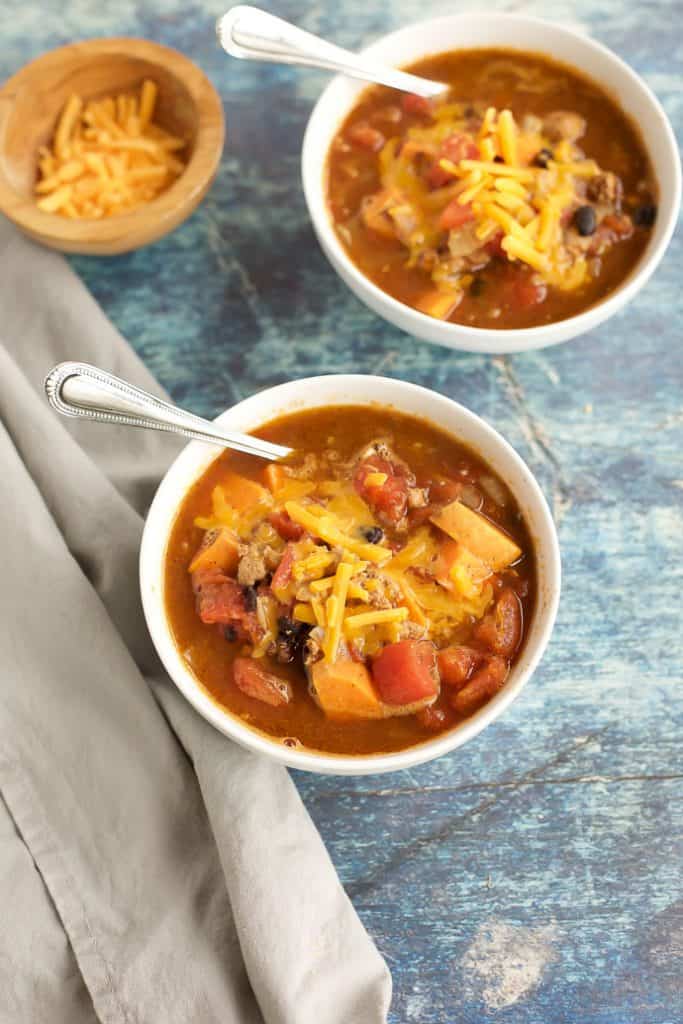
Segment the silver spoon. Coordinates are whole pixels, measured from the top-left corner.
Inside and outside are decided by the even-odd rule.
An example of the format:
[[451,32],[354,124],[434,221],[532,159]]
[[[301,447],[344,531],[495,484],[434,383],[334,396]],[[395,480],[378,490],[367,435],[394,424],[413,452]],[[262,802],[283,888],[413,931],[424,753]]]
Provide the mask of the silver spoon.
[[55,410],[65,416],[164,431],[232,449],[272,461],[291,455],[292,449],[234,431],[230,431],[164,401],[90,364],[78,362],[63,362],[54,367],[46,378],[44,386],[48,401]]
[[440,95],[448,89],[447,85],[422,78],[381,64],[370,58],[357,55],[310,34],[273,15],[252,6],[240,5],[232,8],[218,20],[216,28],[219,41],[226,52],[237,58],[307,66],[343,73],[350,76],[428,98]]

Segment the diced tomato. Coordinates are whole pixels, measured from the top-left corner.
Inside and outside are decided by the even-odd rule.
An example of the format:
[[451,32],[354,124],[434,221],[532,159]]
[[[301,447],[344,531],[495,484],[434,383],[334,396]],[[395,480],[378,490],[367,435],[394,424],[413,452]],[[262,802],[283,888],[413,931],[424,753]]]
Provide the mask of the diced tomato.
[[197,612],[203,623],[210,625],[216,624],[233,627],[236,638],[248,640],[255,644],[264,634],[255,612],[248,610],[245,599],[244,589],[232,578],[213,570],[201,570],[192,574],[193,588],[196,596]]
[[629,237],[633,232],[633,223],[630,217],[625,214],[621,215],[609,214],[603,218],[602,225],[612,232],[618,237],[623,238]]
[[442,145],[441,156],[455,163],[465,159],[478,159],[479,155],[479,150],[478,146],[471,137],[465,134],[455,133],[447,138]]
[[293,696],[291,683],[264,669],[258,660],[247,657],[237,657],[233,664],[233,678],[237,687],[248,696],[261,701],[274,707],[279,707],[290,703]]
[[501,244],[505,233],[501,230],[495,234],[492,238],[489,239],[485,246],[487,252],[494,256],[507,257],[507,255]]
[[434,511],[434,509],[429,505],[425,505],[424,507],[409,509],[408,516],[409,528],[412,530],[425,523],[430,518]]
[[465,686],[451,696],[450,701],[451,705],[456,712],[462,715],[467,715],[472,713],[501,689],[507,677],[509,670],[508,662],[503,658],[494,656],[487,661],[471,678]]
[[[354,475],[354,488],[373,510],[379,519],[386,524],[395,526],[407,514],[407,508],[409,484],[403,467],[378,456],[373,455],[358,466]],[[387,478],[382,484],[370,484],[366,482],[369,475],[375,473],[383,473]]]
[[545,301],[547,294],[547,287],[545,283],[541,281],[535,282],[527,275],[520,275],[514,294],[515,303],[519,309],[530,308]]
[[479,149],[476,143],[467,135],[460,133],[455,133],[447,138],[443,143],[436,159],[426,173],[426,181],[430,188],[435,189],[445,186],[454,179],[454,175],[440,166],[439,160],[446,159],[456,164],[463,159],[477,159],[479,155]]
[[449,716],[445,710],[431,706],[428,706],[418,711],[415,717],[420,725],[431,732],[439,732],[444,730],[449,724]]
[[522,629],[522,612],[520,602],[518,597],[512,588],[506,587],[501,592],[493,611],[487,614],[475,628],[474,635],[478,642],[489,648],[492,652],[509,658],[514,654],[520,642]]
[[481,653],[465,646],[458,645],[445,648],[438,652],[437,661],[441,681],[449,686],[461,688],[465,684],[475,668],[483,660]]
[[221,623],[226,624],[239,617],[246,611],[242,589],[235,579],[227,576],[219,571],[209,570],[199,570],[192,574],[193,588],[196,596],[198,613],[202,621],[207,624]]
[[374,660],[372,666],[373,679],[383,701],[388,704],[397,705],[411,704],[438,693],[439,687],[435,664],[435,650],[431,641],[419,641],[406,640],[386,646]]
[[271,524],[283,539],[289,541],[296,541],[301,539],[304,533],[303,527],[293,521],[289,515],[285,510],[276,510],[268,517]]
[[360,122],[347,128],[346,135],[349,141],[361,148],[377,152],[384,146],[385,140],[384,135],[377,129],[364,122]]
[[438,221],[438,229],[447,231],[456,229],[469,222],[474,220],[474,213],[471,204],[460,204],[456,196],[445,208],[442,212]]
[[535,281],[533,275],[527,271],[514,266],[509,266],[500,283],[500,295],[502,303],[514,310],[530,308],[543,302],[547,296],[547,285],[542,281]]
[[587,251],[589,255],[600,255],[620,240],[628,238],[633,232],[633,223],[628,215],[607,214],[602,220],[593,234]]
[[432,105],[429,99],[410,93],[404,93],[401,98],[401,104],[404,111],[410,114],[430,116],[432,111]]
[[271,583],[271,588],[274,592],[287,586],[291,580],[294,561],[294,551],[292,545],[288,544],[283,554],[279,564],[273,576]]
[[428,169],[424,175],[426,182],[430,189],[439,189],[451,183],[454,179],[454,175],[449,171],[442,168],[439,164],[440,156]]

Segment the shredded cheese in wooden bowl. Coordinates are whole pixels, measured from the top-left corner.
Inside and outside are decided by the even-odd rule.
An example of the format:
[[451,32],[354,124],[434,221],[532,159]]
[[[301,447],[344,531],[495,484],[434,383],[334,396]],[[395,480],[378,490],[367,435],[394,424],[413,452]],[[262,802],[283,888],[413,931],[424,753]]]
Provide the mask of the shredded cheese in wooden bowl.
[[126,93],[86,102],[77,94],[71,94],[60,116],[51,147],[41,147],[39,155],[39,178],[35,187],[38,207],[43,211],[71,218],[97,219],[131,211],[149,202],[172,184],[186,168],[181,155],[187,144],[185,140],[166,131],[153,121],[157,96],[157,86],[151,79],[145,79],[137,95]]

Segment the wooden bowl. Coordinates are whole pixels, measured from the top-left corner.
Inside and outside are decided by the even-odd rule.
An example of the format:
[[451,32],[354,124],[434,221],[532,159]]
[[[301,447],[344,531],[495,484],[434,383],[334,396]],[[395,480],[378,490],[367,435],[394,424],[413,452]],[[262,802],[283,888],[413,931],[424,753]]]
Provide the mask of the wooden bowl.
[[[158,240],[185,220],[204,197],[217,171],[224,140],[224,119],[221,99],[203,72],[181,53],[153,42],[130,38],[111,38],[74,43],[44,54],[20,70],[0,88],[0,210],[29,236],[47,246],[67,252],[91,254],[111,254],[129,251]],[[51,142],[58,118],[68,97],[75,92],[86,100],[138,89],[145,78],[151,78],[159,87],[154,120],[163,128],[189,141],[183,156],[187,163],[184,171],[165,191],[145,205],[133,211],[101,219],[71,219],[39,210],[35,202],[38,148]]]

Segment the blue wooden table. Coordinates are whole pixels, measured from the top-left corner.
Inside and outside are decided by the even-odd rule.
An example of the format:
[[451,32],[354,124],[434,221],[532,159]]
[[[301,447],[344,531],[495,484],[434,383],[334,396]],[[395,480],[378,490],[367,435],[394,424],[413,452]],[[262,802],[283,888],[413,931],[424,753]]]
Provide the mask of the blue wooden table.
[[[354,780],[297,776],[296,781],[362,918],[387,959],[396,981],[391,1024],[484,1024],[679,1024],[683,1019],[683,807],[682,732],[683,352],[679,233],[657,275],[626,311],[580,340],[541,353],[494,359],[448,352],[411,339],[379,320],[349,293],[327,264],[313,237],[299,183],[299,154],[304,123],[325,79],[317,73],[233,62],[217,49],[212,31],[220,0],[123,0],[116,4],[3,0],[2,78],[45,49],[88,35],[144,35],[184,50],[207,71],[226,101],[227,143],[217,182],[200,210],[169,239],[135,254],[102,260],[79,257],[71,261],[105,310],[177,401],[209,416],[256,390],[296,376],[352,370],[407,378],[461,400],[497,427],[525,457],[549,496],[560,530],[566,579],[557,627],[542,667],[504,718],[454,755],[404,774]],[[681,3],[577,0],[530,4],[493,0],[488,7],[528,11],[580,26],[611,46],[640,72],[657,92],[678,130],[683,127],[683,84],[675,34]],[[352,48],[428,12],[419,0],[397,0],[392,4],[283,2],[275,11]],[[453,4],[436,0],[428,14],[445,14]]]

